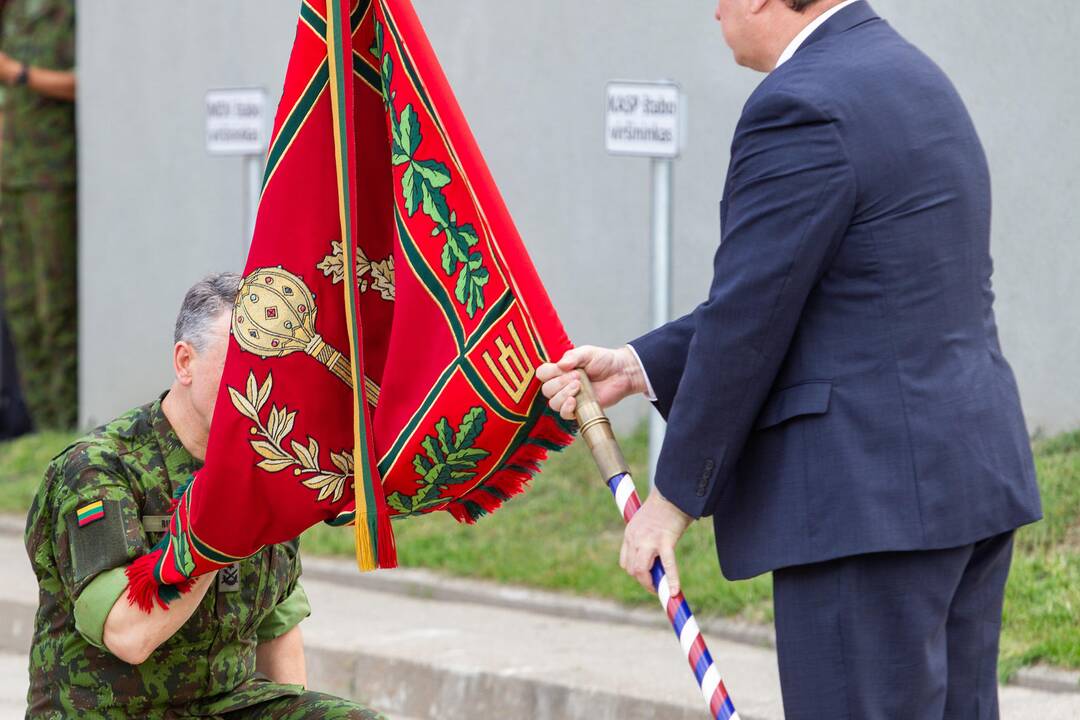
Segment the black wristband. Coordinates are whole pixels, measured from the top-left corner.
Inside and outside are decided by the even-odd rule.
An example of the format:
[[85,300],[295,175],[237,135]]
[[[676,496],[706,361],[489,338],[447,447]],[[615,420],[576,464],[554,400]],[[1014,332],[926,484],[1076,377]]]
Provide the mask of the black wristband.
[[30,66],[27,63],[23,63],[17,76],[15,82],[15,86],[27,86],[29,79]]

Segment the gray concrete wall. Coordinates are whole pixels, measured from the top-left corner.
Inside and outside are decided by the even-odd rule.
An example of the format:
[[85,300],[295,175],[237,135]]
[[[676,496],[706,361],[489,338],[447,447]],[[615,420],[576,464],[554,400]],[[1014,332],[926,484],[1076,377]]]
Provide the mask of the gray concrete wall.
[[[691,112],[687,153],[676,165],[675,307],[681,313],[693,307],[707,291],[712,253],[718,240],[717,205],[728,160],[728,145],[743,102],[761,77],[733,65],[708,2],[457,0],[414,0],[502,191],[574,340],[607,345],[623,342],[648,328],[648,160],[607,157],[602,144],[603,85],[611,78],[676,79],[688,94]],[[296,0],[258,0],[158,2],[147,0],[80,0],[82,292],[82,420],[99,421],[151,396],[167,382],[171,318],[188,283],[213,268],[238,268],[242,262],[243,199],[240,161],[207,157],[203,149],[203,94],[207,88],[255,84],[279,92],[294,23]],[[876,0],[876,9],[945,68],[968,103],[990,156],[995,188],[994,247],[999,318],[1005,350],[1018,373],[1031,428],[1051,431],[1080,425],[1080,304],[1073,279],[1080,274],[1078,191],[1080,183],[1077,80],[1080,8],[1067,3],[958,0],[949,4]],[[622,411],[624,424],[646,410],[641,402]]]
[[170,385],[173,324],[185,291],[195,280],[212,271],[241,270],[246,256],[244,170],[242,158],[209,156],[205,150],[205,92],[211,88],[266,86],[276,107],[294,34],[298,3],[291,0],[256,0],[153,2],[145,0],[90,0],[78,2],[80,273],[80,423],[91,427],[156,396]]

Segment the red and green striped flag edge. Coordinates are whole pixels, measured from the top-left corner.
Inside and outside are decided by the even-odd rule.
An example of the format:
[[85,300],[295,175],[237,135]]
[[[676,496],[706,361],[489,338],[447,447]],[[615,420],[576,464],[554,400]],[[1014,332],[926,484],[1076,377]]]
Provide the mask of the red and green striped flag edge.
[[149,611],[190,587],[192,579],[251,555],[267,545],[292,539],[314,524],[354,525],[360,570],[397,565],[391,520],[444,511],[470,524],[522,490],[548,453],[572,442],[574,427],[547,410],[534,369],[572,346],[540,281],[409,0],[307,0],[303,4],[270,146],[255,234],[232,320],[232,335],[204,466],[186,486],[179,488],[168,532],[153,550],[129,567],[129,600]]

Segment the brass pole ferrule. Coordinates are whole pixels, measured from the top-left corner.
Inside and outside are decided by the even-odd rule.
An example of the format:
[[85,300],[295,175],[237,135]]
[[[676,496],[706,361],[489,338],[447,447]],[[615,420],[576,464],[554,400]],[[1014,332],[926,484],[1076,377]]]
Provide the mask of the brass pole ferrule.
[[589,447],[605,481],[621,474],[629,473],[629,468],[611,427],[610,422],[599,403],[590,381],[584,371],[576,370],[582,388],[576,397],[577,407],[575,415],[579,425],[579,432]]

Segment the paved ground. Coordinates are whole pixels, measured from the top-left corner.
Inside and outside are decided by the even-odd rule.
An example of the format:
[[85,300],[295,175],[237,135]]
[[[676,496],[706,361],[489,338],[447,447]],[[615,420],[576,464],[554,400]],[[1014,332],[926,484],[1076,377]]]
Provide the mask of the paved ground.
[[8,652],[0,653],[0,720],[16,720],[23,717],[26,709],[25,699],[28,683],[26,657]]
[[[0,652],[0,720],[22,720],[25,714],[26,706],[25,700],[28,684],[26,659],[25,655],[8,652]],[[388,720],[414,720],[403,716],[394,715]]]
[[[512,607],[414,597],[357,587],[349,562],[312,561],[305,583],[315,612],[304,624],[313,687],[366,700],[396,717],[454,719],[616,720],[685,720],[706,718],[698,692],[672,633],[662,628],[554,616]],[[36,589],[18,537],[0,534],[0,695],[0,719],[21,717],[26,662],[18,651],[27,641],[27,629]],[[747,720],[778,720],[782,719],[775,655],[769,648],[708,639],[740,714]],[[1080,693],[1049,693],[1007,686],[1001,693],[1004,720],[1077,720],[1080,716]]]

